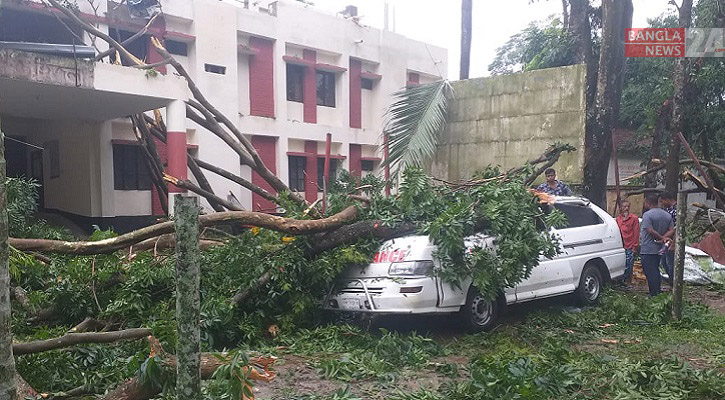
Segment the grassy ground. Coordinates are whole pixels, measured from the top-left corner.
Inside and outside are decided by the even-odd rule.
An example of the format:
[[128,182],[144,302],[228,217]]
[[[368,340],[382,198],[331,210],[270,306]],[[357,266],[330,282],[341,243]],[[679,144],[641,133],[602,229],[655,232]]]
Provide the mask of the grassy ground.
[[[453,318],[417,319],[396,319],[382,324],[395,330],[377,329],[365,330],[347,325],[331,325],[280,338],[278,345],[268,350],[279,356],[277,380],[258,385],[255,390],[258,399],[386,399],[401,400],[468,399],[725,399],[725,316],[721,310],[698,303],[687,303],[684,320],[676,322],[669,318],[670,297],[666,293],[652,300],[637,290],[627,292],[611,290],[605,293],[600,306],[584,309],[576,308],[561,300],[528,304],[511,308],[505,321],[491,333],[468,335],[456,331]],[[692,289],[688,297],[697,301],[723,298],[722,292]],[[427,333],[420,336],[411,329]]]

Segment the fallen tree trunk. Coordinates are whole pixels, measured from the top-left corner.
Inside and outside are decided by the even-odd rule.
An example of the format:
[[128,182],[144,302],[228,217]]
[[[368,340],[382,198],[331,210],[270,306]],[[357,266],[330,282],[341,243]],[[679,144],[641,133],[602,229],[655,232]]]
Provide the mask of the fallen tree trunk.
[[[142,383],[139,378],[135,377],[124,382],[104,396],[102,400],[147,400],[152,398],[161,393],[161,388]],[[251,365],[255,365],[261,368],[262,372],[253,369],[250,373],[248,378],[254,380],[259,380],[268,381],[274,378],[274,373],[268,370],[269,366],[273,364],[277,359],[273,357],[252,357],[249,361]],[[212,353],[201,353],[201,361],[200,365],[201,379],[206,380],[211,378],[216,370],[221,366],[226,364],[228,360],[225,360]],[[169,372],[175,373],[177,360],[175,356],[166,354],[160,346],[157,340],[153,337],[149,337],[149,341],[151,346],[151,356],[161,356],[161,362]]]
[[314,244],[306,251],[306,255],[310,257],[339,246],[354,243],[364,237],[370,237],[381,240],[387,240],[413,233],[417,230],[417,226],[412,223],[404,223],[393,227],[385,226],[383,222],[379,220],[366,220],[343,226],[333,231],[315,236]]
[[[258,212],[242,211],[232,211],[200,216],[199,221],[201,226],[206,226],[234,222],[245,225],[261,227],[293,235],[310,234],[333,230],[355,219],[357,215],[357,210],[355,206],[351,206],[338,213],[326,218],[315,220],[299,220],[281,217]],[[83,255],[106,254],[128,247],[148,239],[171,233],[175,230],[173,222],[165,222],[147,227],[113,238],[90,242],[74,242],[40,239],[30,239],[10,238],[10,245],[21,251],[38,251],[65,254]]]
[[120,331],[100,333],[95,332],[89,333],[70,333],[60,337],[46,340],[23,343],[16,343],[12,345],[14,356],[41,352],[82,344],[101,343],[110,343],[118,341],[139,339],[151,335],[151,330],[146,328],[135,328]]
[[[147,384],[142,383],[138,378],[134,377],[124,382],[103,397],[103,400],[147,400],[152,398],[161,393],[161,388],[157,388]],[[224,362],[211,353],[201,353],[201,375],[202,379],[209,379],[220,366],[224,365]],[[169,366],[169,371],[176,371],[176,356],[168,356],[168,360],[163,363]]]

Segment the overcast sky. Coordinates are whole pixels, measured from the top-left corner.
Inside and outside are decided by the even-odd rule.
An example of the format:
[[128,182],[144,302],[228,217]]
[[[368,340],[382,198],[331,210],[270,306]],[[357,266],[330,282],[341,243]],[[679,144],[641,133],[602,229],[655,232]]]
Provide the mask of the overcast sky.
[[[517,33],[527,26],[530,22],[544,20],[549,16],[561,13],[561,0],[480,0],[473,0],[473,34],[470,76],[476,77],[489,75],[487,67],[494,58],[496,49],[507,41],[509,37]],[[457,79],[460,53],[460,0],[388,0],[395,13],[395,31],[410,38],[447,48],[449,56],[448,65],[449,78]],[[383,26],[385,0],[313,0],[316,7],[327,12],[334,13],[343,10],[346,5],[357,5],[363,23],[379,28]],[[674,12],[674,7],[669,5],[667,0],[633,0],[634,8],[633,27],[647,27],[646,19],[656,17],[665,12],[669,13]]]

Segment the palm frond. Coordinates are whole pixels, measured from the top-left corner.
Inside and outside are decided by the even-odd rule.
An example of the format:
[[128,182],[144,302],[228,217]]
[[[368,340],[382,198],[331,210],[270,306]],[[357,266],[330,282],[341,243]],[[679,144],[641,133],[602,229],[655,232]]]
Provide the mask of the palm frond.
[[386,111],[385,120],[387,121],[383,134],[387,135],[388,147],[388,156],[383,164],[393,167],[395,176],[408,167],[422,167],[435,153],[441,133],[446,123],[448,101],[453,95],[453,90],[447,79],[431,83],[405,88],[393,94],[395,100]]

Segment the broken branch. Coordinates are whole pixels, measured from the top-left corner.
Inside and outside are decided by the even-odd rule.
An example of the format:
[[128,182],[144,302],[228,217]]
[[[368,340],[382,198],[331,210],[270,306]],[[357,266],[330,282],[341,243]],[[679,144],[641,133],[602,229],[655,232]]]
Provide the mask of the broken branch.
[[139,339],[150,335],[152,330],[145,328],[136,328],[118,331],[101,333],[94,332],[92,333],[70,333],[60,337],[46,340],[23,343],[16,343],[12,345],[14,356],[41,352],[82,344],[101,343],[110,343],[118,341]]
[[198,166],[202,168],[217,174],[259,195],[263,198],[271,201],[279,205],[281,201],[276,197],[264,189],[252,183],[247,180],[221,168],[208,163],[202,160],[192,158]]
[[[338,213],[326,218],[315,220],[299,220],[281,217],[258,212],[244,211],[231,211],[199,216],[200,226],[206,226],[234,222],[244,225],[256,226],[294,235],[318,233],[335,229],[346,223],[353,221],[357,216],[357,210],[355,206],[350,206]],[[173,232],[174,228],[173,222],[169,221],[143,228],[112,238],[89,242],[74,242],[40,239],[9,238],[10,244],[17,249],[23,251],[39,251],[55,253],[80,255],[107,254],[130,246],[145,240]]]

